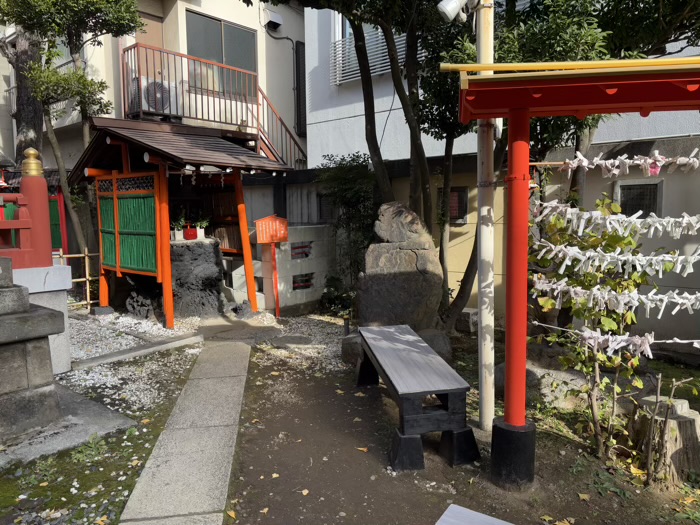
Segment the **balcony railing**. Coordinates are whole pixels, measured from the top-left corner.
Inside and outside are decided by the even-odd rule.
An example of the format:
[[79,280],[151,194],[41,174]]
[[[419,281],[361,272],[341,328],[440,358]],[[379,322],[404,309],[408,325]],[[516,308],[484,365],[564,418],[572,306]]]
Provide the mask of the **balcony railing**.
[[306,153],[258,85],[257,73],[198,58],[141,44],[136,44],[125,49],[123,53],[124,103],[127,118],[142,118],[149,115],[168,118],[186,123],[188,119],[223,124],[239,131],[259,135],[258,146],[259,151],[296,169],[306,168]]

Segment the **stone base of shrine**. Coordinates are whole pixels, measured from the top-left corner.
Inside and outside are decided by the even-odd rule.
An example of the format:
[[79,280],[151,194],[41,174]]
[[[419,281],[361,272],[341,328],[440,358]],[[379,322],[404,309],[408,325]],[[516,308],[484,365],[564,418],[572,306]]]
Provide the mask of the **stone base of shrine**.
[[27,288],[29,292],[29,302],[33,304],[61,312],[64,318],[65,331],[49,336],[53,374],[60,374],[71,370],[70,340],[67,307],[67,293],[72,287],[72,276],[70,266],[56,265],[52,267],[16,269],[12,270],[14,283]]

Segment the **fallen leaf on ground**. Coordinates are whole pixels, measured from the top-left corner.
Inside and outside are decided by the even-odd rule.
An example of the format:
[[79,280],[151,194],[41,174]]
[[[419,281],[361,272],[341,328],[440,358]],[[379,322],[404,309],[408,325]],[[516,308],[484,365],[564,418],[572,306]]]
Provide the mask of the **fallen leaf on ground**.
[[301,492],[303,496],[307,496],[309,494],[309,490],[307,489],[303,489]]
[[639,477],[646,476],[647,472],[638,468],[633,465],[630,466],[630,471],[632,475]]
[[358,392],[353,395],[356,397],[366,397],[366,395],[365,394],[361,392]]
[[275,376],[279,376],[280,374],[280,372],[276,371],[274,371],[270,373],[270,375]]
[[227,513],[232,519],[236,520],[237,518],[235,511],[231,511],[233,510],[227,512]]
[[578,493],[578,494],[580,501],[589,501],[590,499],[590,494],[584,493]]
[[48,482],[43,482],[39,484],[40,487],[44,487],[48,486]]
[[261,475],[259,479],[263,480],[265,477],[264,475]]
[[260,420],[258,419],[253,419],[251,422],[251,424],[255,424],[260,423]]
[[269,509],[270,508],[266,507],[264,508],[259,512],[265,515],[267,515],[269,511]]
[[554,518],[548,515],[543,515],[538,518],[547,523],[548,523],[554,520]]
[[336,389],[336,391],[335,392],[340,395],[343,395],[345,392],[344,391],[340,389]]
[[356,416],[353,420],[353,422],[361,422],[362,420],[361,418],[357,417]]
[[357,449],[358,450],[362,452],[367,453],[368,451],[368,447],[356,447]]
[[279,478],[279,474],[277,473],[272,473],[271,477],[274,479],[275,478]]
[[130,465],[135,467],[136,466],[137,466],[142,462],[138,460],[133,460],[130,464]]
[[150,423],[152,421],[149,419],[142,419],[141,422],[141,424],[146,425]]
[[294,442],[298,443],[302,442],[302,439],[299,439]]
[[691,496],[689,496],[685,498],[678,500],[684,505],[689,505],[693,503],[698,501],[697,499]]

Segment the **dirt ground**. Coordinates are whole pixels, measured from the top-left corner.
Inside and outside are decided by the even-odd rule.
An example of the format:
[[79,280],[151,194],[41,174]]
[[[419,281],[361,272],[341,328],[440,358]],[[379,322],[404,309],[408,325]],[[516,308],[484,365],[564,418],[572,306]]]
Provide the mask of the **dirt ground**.
[[[424,471],[395,473],[387,466],[391,432],[398,422],[398,411],[382,386],[355,388],[353,370],[324,373],[298,369],[282,359],[271,364],[269,359],[254,359],[250,367],[230,491],[231,523],[307,524],[420,525],[434,524],[452,502],[515,524],[646,524],[683,521],[679,501],[683,494],[647,490],[632,483],[634,479],[589,457],[585,443],[571,435],[569,427],[550,415],[538,415],[536,483],[523,492],[506,492],[489,483],[489,443],[484,433],[476,432],[483,458],[475,465],[451,468],[437,454],[438,435],[424,437],[426,467]],[[460,351],[458,369],[471,383],[475,383],[476,343],[467,340]],[[470,412],[475,411],[478,393],[470,393]]]

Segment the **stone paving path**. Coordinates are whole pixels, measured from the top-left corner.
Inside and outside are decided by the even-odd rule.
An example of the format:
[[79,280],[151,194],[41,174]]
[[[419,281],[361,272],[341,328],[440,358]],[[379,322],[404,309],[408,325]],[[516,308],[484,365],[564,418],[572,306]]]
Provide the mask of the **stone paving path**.
[[166,426],[145,466],[121,517],[120,523],[132,525],[222,525],[239,422],[251,346],[240,342],[205,341],[206,342],[180,395]]

